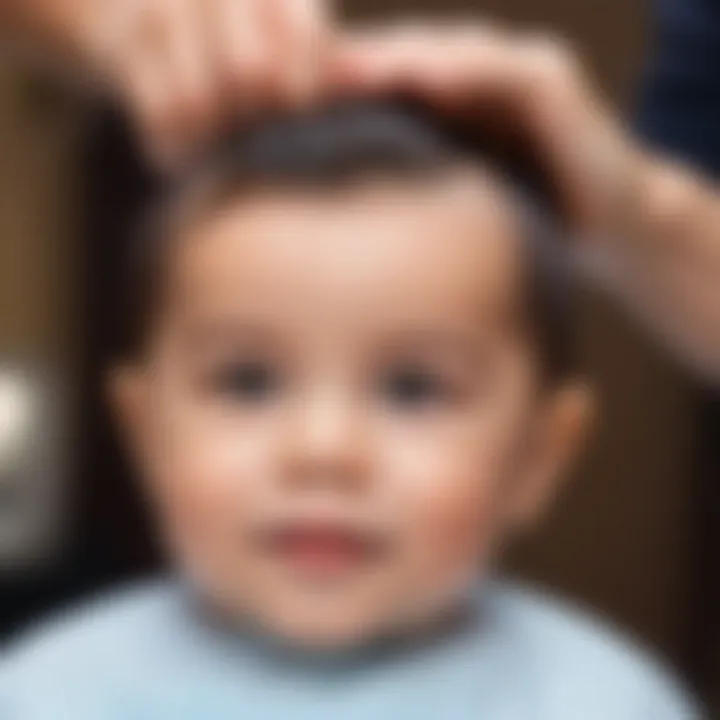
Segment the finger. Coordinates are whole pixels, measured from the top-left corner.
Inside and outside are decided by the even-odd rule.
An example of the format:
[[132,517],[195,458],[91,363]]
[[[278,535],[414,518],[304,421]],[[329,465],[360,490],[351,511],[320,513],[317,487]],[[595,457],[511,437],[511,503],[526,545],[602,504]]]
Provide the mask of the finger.
[[354,90],[379,92],[405,89],[417,86],[418,90],[427,93],[436,90],[446,92],[457,92],[463,87],[468,67],[468,55],[483,51],[488,55],[496,52],[496,48],[505,38],[492,26],[484,25],[470,31],[462,29],[438,29],[434,26],[404,24],[400,27],[345,35],[334,56],[338,80]]
[[599,97],[592,91],[579,65],[577,55],[564,43],[545,34],[531,37],[517,36],[501,46],[489,57],[478,54],[469,65],[463,80],[469,113],[478,120],[490,113],[530,150],[554,184],[567,217],[577,227],[587,225],[594,205],[606,204],[604,196],[613,183],[606,183],[606,178],[623,176],[611,165],[626,154],[617,146],[622,139]]
[[582,96],[582,86],[572,54],[546,38],[529,39],[484,31],[477,33],[440,33],[427,30],[393,34],[371,34],[352,38],[345,44],[345,84],[363,91],[379,93],[399,92],[409,93],[432,106],[468,115],[479,125],[490,122],[504,131],[521,137],[558,183],[571,212],[579,212],[579,200],[574,183],[567,178],[578,178],[578,170],[582,165],[577,132],[580,127],[587,138],[592,138],[599,124],[587,112],[587,103]]
[[308,105],[317,99],[323,88],[323,63],[330,36],[330,6],[326,0],[262,0],[269,34],[272,38],[276,88],[281,102],[293,106]]
[[137,132],[142,146],[155,162],[164,163],[172,156],[172,142],[167,130],[167,119],[170,103],[171,87],[168,81],[168,65],[165,58],[159,27],[161,23],[155,7],[144,11],[127,33],[113,48],[113,54],[107,56],[111,79]]
[[265,105],[270,92],[272,61],[267,33],[263,25],[260,9],[255,0],[217,0],[213,2],[213,12],[209,20],[212,25],[213,48],[213,69],[220,87],[221,101],[226,117],[234,117],[247,114],[254,109],[259,109]]
[[148,14],[148,6],[141,0],[127,0],[127,2],[93,6],[90,12],[84,13],[80,19],[82,36],[86,38],[87,57],[102,81],[117,82],[118,59],[125,56],[124,47],[135,38],[138,26],[142,25]]
[[455,68],[447,66],[450,103],[480,125],[489,128],[539,163],[547,177],[551,178],[565,212],[573,221],[586,213],[585,168],[598,166],[582,156],[597,149],[599,125],[590,114],[574,57],[565,49],[547,37],[513,36],[500,43],[478,43],[466,47]]
[[140,134],[141,142],[153,160],[163,165],[174,164],[187,152],[208,110],[207,90],[203,80],[202,62],[198,45],[190,30],[193,19],[187,15],[192,11],[192,1],[178,0],[172,6],[168,0],[158,0],[147,7],[123,43],[118,45],[114,62],[122,96]]
[[128,69],[128,78],[121,94],[128,115],[135,129],[141,146],[150,160],[162,169],[170,167],[175,163],[178,153],[177,144],[167,131],[167,109],[169,102],[163,69],[156,62],[144,63],[136,59]]
[[164,42],[160,52],[166,65],[167,101],[162,120],[163,131],[167,133],[168,141],[176,146],[176,153],[188,152],[210,128],[214,126],[218,112],[218,105],[214,81],[211,70],[206,28],[201,13],[201,5],[194,0],[158,0],[165,32]]

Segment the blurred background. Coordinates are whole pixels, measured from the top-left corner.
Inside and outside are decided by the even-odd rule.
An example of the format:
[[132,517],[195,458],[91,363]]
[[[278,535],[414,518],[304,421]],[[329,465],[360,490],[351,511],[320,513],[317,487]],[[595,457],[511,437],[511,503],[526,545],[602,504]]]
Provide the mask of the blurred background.
[[[4,57],[0,65],[0,637],[7,637],[68,600],[154,568],[159,560],[126,468],[118,453],[100,396],[102,338],[109,324],[105,292],[114,260],[107,233],[113,210],[130,193],[137,193],[120,172],[127,151],[121,138],[86,106]],[[589,292],[585,302],[585,354],[601,394],[601,416],[597,435],[581,467],[542,529],[515,551],[509,563],[512,572],[592,606],[659,652],[707,699],[720,705],[720,488],[715,400],[695,386],[645,334],[605,299]],[[654,31],[646,4],[637,0],[347,0],[341,5],[348,16],[363,18],[420,10],[458,14],[474,12],[527,25],[548,27],[573,39],[602,85],[632,119],[641,112],[637,89]]]

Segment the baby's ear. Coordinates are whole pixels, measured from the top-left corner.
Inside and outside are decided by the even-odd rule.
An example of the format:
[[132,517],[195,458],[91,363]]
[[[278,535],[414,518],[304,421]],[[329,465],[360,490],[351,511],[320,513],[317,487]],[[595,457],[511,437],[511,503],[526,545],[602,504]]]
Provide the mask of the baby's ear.
[[148,436],[149,422],[148,409],[149,411],[147,372],[139,365],[128,364],[114,367],[107,375],[106,384],[106,390],[109,404],[121,439],[126,450],[130,455],[133,461],[140,461],[144,454]]
[[534,525],[543,515],[555,497],[561,483],[569,474],[584,449],[596,415],[596,395],[587,383],[578,380],[566,383],[549,393],[538,416],[537,421],[529,434],[527,460],[524,473],[517,486],[510,510],[512,526],[521,531]]

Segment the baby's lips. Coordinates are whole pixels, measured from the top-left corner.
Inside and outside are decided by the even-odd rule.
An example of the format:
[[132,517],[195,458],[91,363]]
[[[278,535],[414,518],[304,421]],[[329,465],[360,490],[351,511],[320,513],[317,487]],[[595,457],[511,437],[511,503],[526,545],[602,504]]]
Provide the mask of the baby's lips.
[[380,534],[347,524],[325,521],[313,521],[305,519],[300,521],[290,522],[269,529],[262,537],[264,548],[276,557],[287,563],[301,573],[316,576],[336,576],[356,568],[377,558],[387,548],[387,542]]
[[384,544],[379,534],[360,528],[337,522],[303,520],[294,522],[288,522],[271,529],[267,534],[266,540],[271,547],[281,550],[294,547],[301,548],[316,548],[320,549],[324,547],[351,554],[362,555],[368,555],[377,551]]

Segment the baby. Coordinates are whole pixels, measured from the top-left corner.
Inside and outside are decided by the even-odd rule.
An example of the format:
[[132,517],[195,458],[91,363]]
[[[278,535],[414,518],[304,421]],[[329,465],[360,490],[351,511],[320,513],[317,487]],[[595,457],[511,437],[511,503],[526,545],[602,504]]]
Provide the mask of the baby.
[[697,717],[673,682],[616,636],[567,607],[493,578],[500,549],[540,517],[582,443],[592,403],[575,355],[572,286],[548,203],[500,167],[446,135],[426,118],[389,104],[345,104],[303,115],[266,121],[220,149],[173,188],[135,247],[120,350],[110,381],[120,425],[176,571],[174,578],[120,592],[55,622],[7,654],[0,678],[0,717],[9,720],[196,720],[232,718],[506,720],[657,720]]

